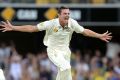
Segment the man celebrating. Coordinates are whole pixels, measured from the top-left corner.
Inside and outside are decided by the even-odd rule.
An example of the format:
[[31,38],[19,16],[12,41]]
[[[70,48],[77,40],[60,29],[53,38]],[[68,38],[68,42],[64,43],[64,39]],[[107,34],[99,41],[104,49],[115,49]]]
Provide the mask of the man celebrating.
[[108,31],[102,34],[97,33],[91,30],[87,29],[84,28],[77,23],[77,21],[69,17],[70,13],[70,12],[69,8],[65,7],[60,7],[58,11],[58,18],[57,18],[47,21],[42,22],[34,26],[32,25],[28,25],[16,26],[12,25],[9,21],[5,22],[2,22],[2,24],[0,24],[2,32],[10,31],[14,31],[29,32],[35,32],[39,31],[46,30],[46,34],[44,38],[44,43],[47,47],[47,53],[49,58],[58,68],[58,73],[56,79],[57,80],[72,80],[71,72],[70,59],[71,52],[69,48],[69,44],[72,36],[72,34],[74,31],[78,33],[80,33],[86,36],[97,38],[106,42],[110,42],[108,41],[111,40],[112,36],[111,35],[110,37],[111,33],[108,33]]

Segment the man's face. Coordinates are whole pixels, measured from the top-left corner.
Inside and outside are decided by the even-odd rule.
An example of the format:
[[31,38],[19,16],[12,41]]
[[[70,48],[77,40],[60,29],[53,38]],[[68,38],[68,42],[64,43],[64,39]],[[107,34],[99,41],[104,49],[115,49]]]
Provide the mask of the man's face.
[[65,23],[63,24],[67,24],[69,19],[70,11],[69,9],[62,9],[60,15],[59,13],[59,18]]

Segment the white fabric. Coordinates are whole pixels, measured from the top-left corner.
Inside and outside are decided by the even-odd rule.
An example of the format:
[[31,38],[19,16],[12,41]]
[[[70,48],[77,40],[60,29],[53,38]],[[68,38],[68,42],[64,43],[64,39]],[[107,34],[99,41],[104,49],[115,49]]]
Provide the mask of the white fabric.
[[71,69],[67,69],[63,71],[62,72],[59,68],[58,70],[58,73],[56,79],[57,80],[72,80]]
[[73,31],[77,32],[78,33],[82,33],[84,30],[85,29],[76,22],[78,21],[74,21],[76,20],[70,18],[68,22],[68,26],[67,24],[64,29],[62,27],[59,22],[59,19],[57,18],[52,20],[47,21],[37,24],[37,26],[40,31],[45,30],[46,30],[46,34],[44,38],[44,44],[49,47],[52,46],[58,47],[65,46],[69,46],[69,42],[70,42]]
[[0,80],[5,80],[5,77],[3,72],[1,68],[0,70]]
[[70,60],[71,50],[70,52],[68,45],[69,47],[69,43],[71,39],[73,31],[77,32],[78,33],[82,33],[84,30],[85,29],[76,22],[78,21],[74,21],[76,20],[70,18],[68,21],[68,25],[64,26],[64,28],[60,25],[59,20],[58,18],[55,19],[47,21],[37,24],[37,26],[40,31],[45,30],[46,30],[46,34],[44,38],[44,46],[45,44],[48,48],[47,49],[47,53],[50,60],[59,68],[58,73],[56,80],[72,80],[71,71]]
[[48,54],[49,59],[58,67],[58,74],[57,75],[56,80],[72,80],[71,70],[70,61],[70,57],[71,53],[68,47],[65,47],[61,48],[57,49],[59,48],[47,48]]
[[70,57],[71,53],[68,47],[64,48],[66,47],[58,49],[56,48],[47,48],[47,52],[49,53],[47,53],[50,60],[59,68],[60,68],[61,71],[63,71],[67,69],[70,69],[71,68],[70,63]]

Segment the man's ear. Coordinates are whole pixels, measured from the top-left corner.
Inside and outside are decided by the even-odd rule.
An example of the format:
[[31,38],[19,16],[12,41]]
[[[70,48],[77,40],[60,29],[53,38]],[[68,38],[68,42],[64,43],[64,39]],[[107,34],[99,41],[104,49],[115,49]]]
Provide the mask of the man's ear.
[[58,13],[58,16],[60,16],[60,13]]
[[61,16],[59,15],[61,14],[57,14],[57,17]]

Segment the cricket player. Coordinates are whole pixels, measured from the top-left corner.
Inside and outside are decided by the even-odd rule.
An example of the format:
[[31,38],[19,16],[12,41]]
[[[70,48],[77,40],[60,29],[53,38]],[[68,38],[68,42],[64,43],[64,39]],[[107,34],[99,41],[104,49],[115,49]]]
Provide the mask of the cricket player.
[[3,20],[1,24],[0,24],[2,32],[10,31],[14,31],[29,32],[36,32],[44,30],[46,30],[46,34],[44,38],[44,43],[47,47],[47,53],[49,58],[58,68],[58,73],[56,79],[57,80],[72,80],[71,72],[70,59],[71,52],[69,48],[69,44],[72,36],[73,31],[74,32],[82,34],[86,36],[97,38],[106,42],[110,42],[108,41],[111,40],[112,36],[111,35],[108,31],[102,34],[97,33],[89,29],[86,29],[79,25],[77,21],[69,17],[70,13],[70,9],[67,7],[65,7],[63,6],[58,9],[58,18],[57,18],[50,20],[39,23],[36,25],[26,25],[16,26],[12,25],[9,21],[4,22]]

